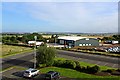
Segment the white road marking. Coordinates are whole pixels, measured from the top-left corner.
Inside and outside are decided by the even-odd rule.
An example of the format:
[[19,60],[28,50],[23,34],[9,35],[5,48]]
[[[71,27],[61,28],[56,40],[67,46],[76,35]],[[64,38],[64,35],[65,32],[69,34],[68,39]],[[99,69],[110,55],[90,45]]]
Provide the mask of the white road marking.
[[118,64],[114,64],[112,67],[118,66]]
[[95,64],[98,64],[98,66],[101,62],[100,61]]
[[109,63],[105,63],[104,66],[105,66]]

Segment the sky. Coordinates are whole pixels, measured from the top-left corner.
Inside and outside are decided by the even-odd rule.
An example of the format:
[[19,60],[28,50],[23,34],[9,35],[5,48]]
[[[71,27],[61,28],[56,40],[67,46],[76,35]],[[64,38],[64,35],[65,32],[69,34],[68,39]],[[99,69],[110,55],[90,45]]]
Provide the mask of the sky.
[[116,2],[3,2],[2,5],[2,32],[72,32],[89,33],[107,33],[118,32],[118,3]]

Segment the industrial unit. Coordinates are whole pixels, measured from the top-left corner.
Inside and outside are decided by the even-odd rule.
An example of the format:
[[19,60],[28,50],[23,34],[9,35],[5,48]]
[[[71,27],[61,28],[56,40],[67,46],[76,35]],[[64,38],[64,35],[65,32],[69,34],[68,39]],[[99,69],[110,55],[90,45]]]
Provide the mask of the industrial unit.
[[70,47],[79,46],[99,46],[99,42],[98,39],[92,38],[83,37],[73,36],[60,36],[62,37],[58,37],[58,43],[62,45],[65,45]]

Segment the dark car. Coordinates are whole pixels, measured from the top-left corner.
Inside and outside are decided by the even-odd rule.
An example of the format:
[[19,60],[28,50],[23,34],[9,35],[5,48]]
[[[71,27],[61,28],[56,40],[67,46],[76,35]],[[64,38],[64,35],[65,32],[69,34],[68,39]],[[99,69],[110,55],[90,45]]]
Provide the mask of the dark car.
[[45,80],[58,80],[60,77],[60,73],[59,73],[55,71],[50,71],[48,72],[47,72],[45,76]]

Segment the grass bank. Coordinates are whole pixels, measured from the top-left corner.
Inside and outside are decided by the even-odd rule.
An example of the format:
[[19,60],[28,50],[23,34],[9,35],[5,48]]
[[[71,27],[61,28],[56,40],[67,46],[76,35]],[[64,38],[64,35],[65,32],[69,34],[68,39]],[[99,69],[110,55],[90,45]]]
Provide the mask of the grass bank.
[[28,52],[30,52],[34,50],[31,48],[18,46],[6,45],[0,45],[1,49],[2,48],[0,52],[1,52],[0,57],[1,58],[9,56],[13,56],[14,55],[23,53]]

